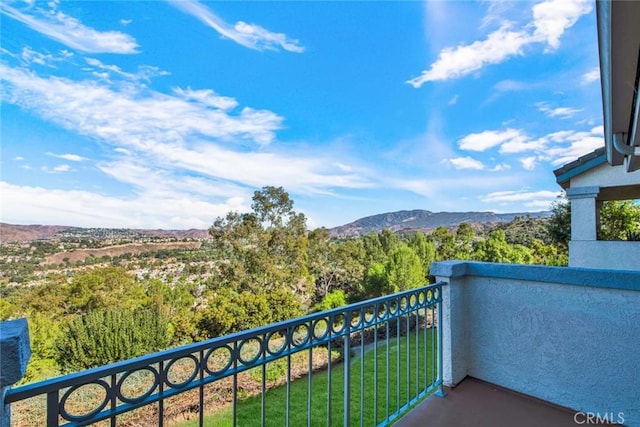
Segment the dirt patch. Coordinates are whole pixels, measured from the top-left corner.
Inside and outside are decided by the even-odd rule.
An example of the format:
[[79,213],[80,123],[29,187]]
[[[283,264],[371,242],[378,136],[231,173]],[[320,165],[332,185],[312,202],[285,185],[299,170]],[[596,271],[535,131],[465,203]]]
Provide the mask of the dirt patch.
[[46,257],[43,264],[58,264],[67,262],[72,263],[79,262],[84,262],[86,258],[91,257],[100,258],[106,256],[114,257],[126,254],[130,254],[134,255],[151,252],[156,252],[162,250],[170,250],[183,249],[187,250],[200,248],[203,243],[199,241],[193,241],[189,242],[146,243],[136,243],[121,245],[111,246],[100,248],[82,249],[60,252]]

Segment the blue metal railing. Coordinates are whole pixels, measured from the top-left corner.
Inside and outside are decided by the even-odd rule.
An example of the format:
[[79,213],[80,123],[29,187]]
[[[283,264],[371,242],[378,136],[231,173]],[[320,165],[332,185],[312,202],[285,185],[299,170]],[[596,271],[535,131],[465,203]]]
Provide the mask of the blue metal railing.
[[[46,396],[46,407],[40,421],[29,420],[27,424],[83,426],[102,421],[113,426],[123,424],[165,425],[170,417],[165,407],[172,399],[189,391],[197,394],[190,406],[197,414],[198,426],[211,425],[207,408],[212,392],[206,388],[214,384],[227,384],[212,391],[218,397],[225,395],[229,425],[356,425],[387,425],[431,392],[442,389],[442,335],[441,324],[442,282],[423,287],[212,339],[8,390],[4,404],[24,404],[24,400]],[[239,392],[239,377],[248,373],[259,378],[259,391],[252,394]],[[257,399],[259,419],[245,420],[242,400]],[[286,368],[281,379],[268,378],[271,367],[286,360]],[[297,357],[296,364],[305,359],[304,351],[308,353],[304,373],[296,375],[292,373],[292,358]],[[292,393],[294,381],[303,381],[306,375],[306,390],[304,398]],[[125,418],[150,405],[154,406],[144,417],[133,420]],[[276,420],[273,408],[285,406],[285,414]],[[325,356],[322,363],[315,363],[318,353]],[[23,409],[14,405],[14,414]],[[284,387],[284,395],[276,393]],[[317,384],[323,385],[320,394]]]

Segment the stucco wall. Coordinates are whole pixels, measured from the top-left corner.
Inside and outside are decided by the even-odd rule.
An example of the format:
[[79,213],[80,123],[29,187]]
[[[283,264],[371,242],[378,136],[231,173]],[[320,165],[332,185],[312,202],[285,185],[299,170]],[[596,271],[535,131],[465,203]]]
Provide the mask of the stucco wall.
[[444,345],[445,352],[458,351],[463,354],[451,357],[454,368],[449,378],[457,376],[459,381],[460,372],[576,410],[604,413],[624,413],[625,425],[640,425],[640,273],[604,270],[457,262],[433,264],[431,271],[440,279],[449,280],[450,293],[463,296],[445,305],[443,314],[446,321],[448,309],[453,316],[464,316],[449,325],[445,322],[443,326],[452,328],[450,346]]
[[569,266],[574,267],[580,267],[603,268],[625,270],[640,270],[640,241],[572,241],[569,244]]

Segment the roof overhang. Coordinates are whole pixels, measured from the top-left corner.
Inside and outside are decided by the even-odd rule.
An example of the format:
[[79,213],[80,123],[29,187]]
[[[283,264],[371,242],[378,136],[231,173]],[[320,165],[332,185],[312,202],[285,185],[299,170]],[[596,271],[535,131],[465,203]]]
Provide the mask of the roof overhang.
[[615,0],[596,0],[601,79],[603,102],[604,129],[607,161],[613,166],[624,165],[628,173],[640,169],[640,101],[638,97],[638,82],[640,75],[640,1]]
[[606,162],[605,147],[601,147],[593,152],[587,154],[553,171],[556,177],[557,182],[565,191],[570,187],[571,179],[589,171]]

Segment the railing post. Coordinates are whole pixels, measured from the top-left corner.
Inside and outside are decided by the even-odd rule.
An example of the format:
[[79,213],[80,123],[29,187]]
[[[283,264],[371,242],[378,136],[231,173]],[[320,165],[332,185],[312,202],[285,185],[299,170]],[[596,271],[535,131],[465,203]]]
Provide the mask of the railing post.
[[5,403],[5,397],[6,393],[11,386],[23,378],[31,354],[28,327],[26,318],[0,322],[0,423],[0,427],[9,427],[11,423],[10,420],[10,405]]
[[463,380],[468,371],[468,360],[467,340],[468,334],[466,320],[466,304],[464,278],[466,274],[467,263],[463,261],[444,261],[433,263],[430,268],[430,273],[436,277],[436,283],[441,281],[449,283],[442,287],[442,299],[441,307],[442,314],[438,313],[438,332],[442,337],[442,369],[441,373],[444,386],[453,387]]
[[[438,347],[438,378],[441,382],[436,393],[439,397],[446,397],[446,391],[444,388],[443,374],[444,370],[443,367],[444,363],[443,358],[444,353],[443,348],[443,313],[444,299],[443,288],[449,283],[443,282],[440,283],[444,283],[444,286],[440,288],[440,297],[441,301],[439,305],[437,305],[437,309]],[[432,320],[432,326],[433,324],[433,319]]]
[[350,369],[351,359],[351,350],[350,346],[351,336],[351,311],[347,311],[344,316],[345,326],[344,324],[345,332],[343,340],[343,346],[344,390],[343,400],[344,410],[343,425],[346,427],[350,427],[350,411],[351,389],[351,373]]

